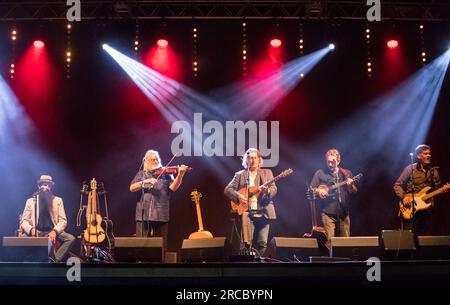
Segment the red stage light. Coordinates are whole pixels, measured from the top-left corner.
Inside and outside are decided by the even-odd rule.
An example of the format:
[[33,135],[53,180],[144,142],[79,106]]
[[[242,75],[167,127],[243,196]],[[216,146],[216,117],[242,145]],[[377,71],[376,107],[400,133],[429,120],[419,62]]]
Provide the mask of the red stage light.
[[168,45],[168,41],[165,39],[160,39],[157,41],[157,45],[162,48],[166,48]]
[[398,42],[397,40],[393,39],[389,40],[387,43],[387,47],[391,49],[393,49],[397,48],[399,43]]
[[277,48],[281,46],[282,42],[280,39],[273,39],[270,41],[270,45],[275,48]]
[[35,40],[33,44],[34,44],[34,47],[39,48],[40,48],[44,47],[45,43],[40,40]]

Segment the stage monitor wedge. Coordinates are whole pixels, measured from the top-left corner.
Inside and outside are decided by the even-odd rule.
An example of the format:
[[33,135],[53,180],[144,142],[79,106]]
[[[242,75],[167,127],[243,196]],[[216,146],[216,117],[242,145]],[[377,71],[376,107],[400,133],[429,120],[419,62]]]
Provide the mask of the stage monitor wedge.
[[213,238],[189,239],[184,239],[182,243],[181,252],[181,262],[223,262],[225,259],[225,245],[226,237],[215,237]]
[[364,261],[371,257],[375,257],[379,258],[381,253],[380,249],[379,240],[379,236],[358,236],[354,237],[332,237],[330,241],[330,256],[336,258],[334,257],[339,257],[348,258],[352,260],[360,261]]
[[450,236],[418,236],[418,246],[419,244],[418,253],[418,258],[425,260],[446,260],[450,259]]
[[383,230],[381,233],[382,244],[384,249],[383,258],[385,260],[409,260],[414,258],[416,247],[413,231],[409,230]]
[[301,260],[307,261],[311,256],[319,256],[319,249],[317,239],[313,238],[304,238],[282,237],[273,237],[267,248],[267,249],[263,256],[266,257],[284,261]]
[[150,237],[146,238],[138,237],[115,237],[114,257],[115,261],[120,262],[163,262],[163,237]]
[[49,249],[51,249],[52,245],[48,237],[3,237],[2,240],[1,258],[3,261],[14,262],[48,262],[49,256]]

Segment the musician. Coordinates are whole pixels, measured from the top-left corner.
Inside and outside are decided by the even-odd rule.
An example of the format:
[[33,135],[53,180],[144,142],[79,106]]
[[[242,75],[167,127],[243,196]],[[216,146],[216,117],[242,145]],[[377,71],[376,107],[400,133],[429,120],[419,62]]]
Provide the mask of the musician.
[[158,179],[159,171],[162,167],[161,159],[158,152],[154,150],[148,150],[143,159],[143,170],[140,170],[130,184],[130,192],[141,192],[137,203],[135,216],[136,224],[136,237],[163,237],[164,250],[167,250],[167,242],[169,215],[170,199],[172,192],[178,191],[188,167],[184,165],[180,165],[175,179],[172,174],[163,173]]
[[233,179],[224,189],[224,194],[229,198],[235,202],[247,203],[248,198],[239,193],[239,190],[247,188],[247,186],[257,186],[261,192],[255,206],[249,205],[249,211],[242,213],[242,229],[243,241],[248,249],[251,245],[258,251],[260,256],[264,255],[267,245],[270,226],[270,222],[276,218],[275,208],[272,200],[277,192],[277,188],[274,182],[267,187],[262,185],[273,178],[273,172],[269,169],[262,169],[263,161],[262,156],[259,150],[255,148],[249,148],[243,156],[242,165],[245,169],[235,173]]
[[[327,167],[316,171],[313,177],[310,185],[316,192],[319,198],[318,203],[321,210],[321,217],[328,239],[337,235],[338,236],[346,237],[350,236],[350,228],[349,205],[350,194],[356,193],[357,189],[353,179],[353,175],[351,171],[340,167],[341,157],[339,151],[334,148],[330,148],[325,155],[326,163]],[[344,185],[334,190],[327,190],[318,186],[322,185],[331,186],[345,181]]]
[[[415,193],[427,186],[434,188],[440,187],[441,181],[437,169],[431,166],[431,151],[430,146],[423,144],[416,146],[415,153],[417,162],[411,165],[406,166],[397,180],[394,185],[394,191],[398,198],[403,201],[404,204],[409,205],[412,203],[412,197],[405,195],[408,193],[414,192]],[[407,220],[401,219],[401,227],[405,230],[412,230],[416,236],[423,235],[431,235],[431,209],[417,211],[412,220]]]
[[61,244],[56,252],[49,255],[51,261],[61,262],[65,260],[75,240],[74,236],[64,231],[67,225],[67,219],[62,198],[55,196],[52,192],[52,188],[54,184],[51,176],[47,175],[41,175],[39,180],[37,181],[38,189],[27,201],[23,212],[20,226],[22,231],[28,236],[37,237],[48,237],[54,245],[58,240]]

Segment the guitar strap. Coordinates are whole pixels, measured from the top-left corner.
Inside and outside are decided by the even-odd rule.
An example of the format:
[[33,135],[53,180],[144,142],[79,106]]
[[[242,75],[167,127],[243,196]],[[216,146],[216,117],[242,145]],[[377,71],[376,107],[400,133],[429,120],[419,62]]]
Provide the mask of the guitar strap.
[[339,171],[344,174],[345,177],[348,178],[350,177],[350,175],[349,171],[341,167],[339,167]]
[[428,170],[427,180],[432,186],[433,189],[436,189],[437,187],[437,179],[435,174],[436,168],[437,167],[431,167],[429,171]]

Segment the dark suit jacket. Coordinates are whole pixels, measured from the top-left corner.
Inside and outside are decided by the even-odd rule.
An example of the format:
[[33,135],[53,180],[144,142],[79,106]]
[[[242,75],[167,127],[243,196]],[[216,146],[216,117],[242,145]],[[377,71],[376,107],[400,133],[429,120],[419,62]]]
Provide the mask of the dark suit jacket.
[[[226,186],[224,190],[224,194],[231,200],[238,202],[237,193],[240,189],[247,187],[247,175],[248,175],[246,170],[241,170],[235,174],[231,182]],[[277,193],[277,188],[274,182],[269,188],[270,189],[270,193],[263,196],[258,203],[258,208],[260,209],[263,216],[269,219],[276,219],[276,215],[274,205],[272,199]],[[269,169],[259,169],[257,175],[255,179],[255,186],[259,186],[268,181],[273,179],[273,172]]]

